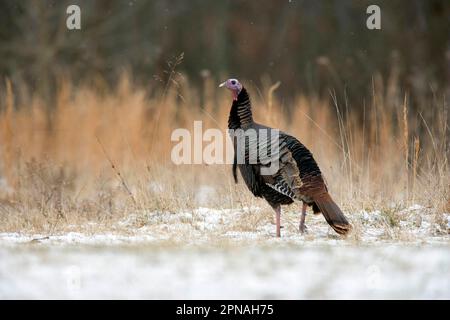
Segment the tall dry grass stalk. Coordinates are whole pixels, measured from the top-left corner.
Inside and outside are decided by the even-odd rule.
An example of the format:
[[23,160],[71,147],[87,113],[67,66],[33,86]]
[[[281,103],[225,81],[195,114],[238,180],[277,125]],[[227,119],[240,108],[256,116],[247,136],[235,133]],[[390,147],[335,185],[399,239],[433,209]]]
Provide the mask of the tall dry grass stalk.
[[[124,75],[116,89],[106,93],[91,87],[74,88],[71,83],[62,80],[54,107],[45,104],[38,95],[31,97],[27,106],[14,103],[14,89],[8,80],[0,104],[0,230],[40,229],[51,230],[58,225],[68,225],[96,220],[105,224],[133,212],[149,212],[153,210],[172,212],[191,209],[198,206],[231,207],[265,205],[263,201],[253,198],[242,183],[235,187],[229,165],[189,165],[175,166],[170,159],[172,144],[170,140],[172,130],[183,127],[192,130],[194,120],[202,120],[204,129],[219,128],[225,131],[231,101],[228,92],[216,90],[217,85],[206,77],[202,96],[181,77],[176,87],[168,87],[162,96],[149,97],[145,88],[135,87],[129,77]],[[262,89],[248,86],[253,99],[254,116],[257,121],[279,128],[296,136],[312,151],[324,174],[332,194],[346,211],[396,204],[406,205],[412,200],[441,211],[449,201],[448,124],[441,122],[449,106],[444,102],[433,107],[433,122],[412,121],[417,115],[408,112],[406,100],[398,104],[383,105],[385,92],[379,84],[374,84],[374,102],[371,108],[365,107],[362,121],[347,103],[339,103],[334,94],[324,99],[299,95],[291,106],[282,106],[273,93],[279,85],[269,83]],[[410,147],[409,136],[417,137]],[[413,187],[408,191],[408,182],[411,178]],[[412,158],[408,151],[411,146],[414,151]]]
[[416,189],[417,169],[418,161],[419,157],[420,143],[420,139],[417,137],[415,137],[414,140],[414,155],[412,169],[412,177],[413,181],[412,184],[412,188],[413,197],[412,199],[414,203],[415,197],[414,199]]
[[[408,118],[407,98],[406,94],[404,98],[403,109],[403,144],[405,169],[405,173],[408,174],[409,170],[409,149]],[[408,177],[407,175],[405,180],[406,184],[406,191],[409,192]]]

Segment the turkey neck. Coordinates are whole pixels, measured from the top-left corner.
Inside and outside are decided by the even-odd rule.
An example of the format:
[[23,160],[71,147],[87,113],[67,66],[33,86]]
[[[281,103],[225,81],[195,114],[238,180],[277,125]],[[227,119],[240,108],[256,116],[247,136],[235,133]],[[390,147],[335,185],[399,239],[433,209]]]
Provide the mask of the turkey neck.
[[245,88],[242,88],[238,95],[237,100],[234,100],[231,108],[229,117],[228,122],[228,129],[236,129],[240,128],[244,129],[247,128],[253,124],[253,119],[251,109],[251,105],[249,96]]

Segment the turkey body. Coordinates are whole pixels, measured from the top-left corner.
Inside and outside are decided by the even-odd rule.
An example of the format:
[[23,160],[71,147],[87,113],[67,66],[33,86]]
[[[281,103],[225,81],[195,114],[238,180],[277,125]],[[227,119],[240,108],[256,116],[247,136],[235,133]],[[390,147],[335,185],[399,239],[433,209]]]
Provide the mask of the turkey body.
[[[296,200],[301,200],[312,206],[313,204],[312,197],[308,196],[308,189],[303,192],[292,192],[294,188],[303,186],[302,182],[315,177],[319,180],[321,179],[321,173],[319,168],[308,149],[295,138],[283,132],[279,132],[280,146],[280,153],[289,154],[285,158],[280,161],[282,166],[281,170],[274,175],[264,175],[260,172],[263,165],[259,164],[244,163],[242,164],[236,163],[238,168],[245,183],[249,189],[255,196],[264,198],[273,207],[292,204]],[[298,177],[298,184],[291,187],[288,181],[284,181],[283,172],[289,165],[297,166],[290,169],[294,175],[292,180]],[[259,129],[268,130],[272,129],[256,123],[251,127],[260,132]],[[245,152],[249,152],[250,147],[246,147]],[[303,170],[297,170],[300,166]],[[283,186],[283,182],[285,182],[286,186]],[[288,160],[283,162],[284,159]]]
[[[346,234],[351,230],[351,226],[346,219],[342,212],[329,195],[320,170],[310,151],[294,137],[283,132],[257,123],[253,121],[250,98],[245,88],[242,88],[232,105],[228,121],[228,128],[231,129],[235,153],[233,167],[233,175],[236,182],[238,168],[247,187],[255,196],[264,198],[279,214],[280,206],[291,204],[295,201],[300,201],[307,205],[312,207],[314,213],[322,212],[326,220],[335,231],[340,234]],[[277,169],[267,174],[267,169],[273,161],[277,161]],[[233,132],[240,131],[244,138],[239,140]],[[271,151],[264,153],[259,151],[264,147]],[[247,133],[254,138],[246,139]],[[276,152],[271,152],[274,148],[276,143]]]

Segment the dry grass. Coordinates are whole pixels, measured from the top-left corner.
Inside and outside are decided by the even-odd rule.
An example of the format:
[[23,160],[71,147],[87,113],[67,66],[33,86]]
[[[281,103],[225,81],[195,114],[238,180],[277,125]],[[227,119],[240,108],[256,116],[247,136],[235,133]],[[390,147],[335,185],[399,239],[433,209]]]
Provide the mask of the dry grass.
[[[54,106],[48,105],[36,95],[31,97],[26,105],[15,103],[13,93],[21,91],[6,81],[6,90],[0,102],[0,231],[28,231],[49,232],[68,229],[94,221],[99,222],[106,228],[131,213],[176,212],[203,206],[222,208],[265,207],[264,201],[252,197],[241,183],[235,187],[229,165],[173,165],[170,158],[172,130],[182,127],[192,129],[194,120],[203,120],[203,128],[220,128],[225,130],[230,104],[228,92],[216,91],[216,83],[206,78],[202,96],[182,78],[166,83],[162,94],[149,98],[145,89],[135,87],[129,77],[125,75],[116,89],[110,92],[93,87],[75,88],[62,79]],[[450,210],[450,179],[448,159],[448,106],[444,98],[432,100],[426,116],[409,110],[407,95],[403,95],[393,80],[385,90],[379,79],[373,82],[373,96],[367,99],[362,119],[352,112],[352,106],[338,103],[333,92],[327,100],[299,95],[291,106],[282,105],[273,95],[278,86],[266,80],[263,89],[246,85],[252,95],[255,120],[279,128],[296,136],[313,152],[325,176],[332,194],[352,218],[353,211],[364,209],[380,209],[391,227],[398,227],[398,211],[413,203],[420,203],[443,220],[442,213]],[[240,228],[245,230],[259,221],[246,216]]]

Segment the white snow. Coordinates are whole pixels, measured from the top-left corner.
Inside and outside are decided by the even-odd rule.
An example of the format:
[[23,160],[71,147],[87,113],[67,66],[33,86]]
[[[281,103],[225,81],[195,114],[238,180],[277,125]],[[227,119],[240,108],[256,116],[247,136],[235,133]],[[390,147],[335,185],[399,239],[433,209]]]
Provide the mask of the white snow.
[[344,299],[348,298],[365,299],[427,298],[450,299],[450,259],[447,247],[381,246],[368,247],[290,246],[275,245],[270,248],[258,246],[254,247],[208,248],[201,247],[163,248],[142,245],[134,246],[46,246],[17,246],[0,248],[0,299],[27,298],[35,299],[60,298],[65,299],[88,298],[203,299],[221,298],[226,299],[262,299],[266,298],[283,299],[309,299],[320,298]]

